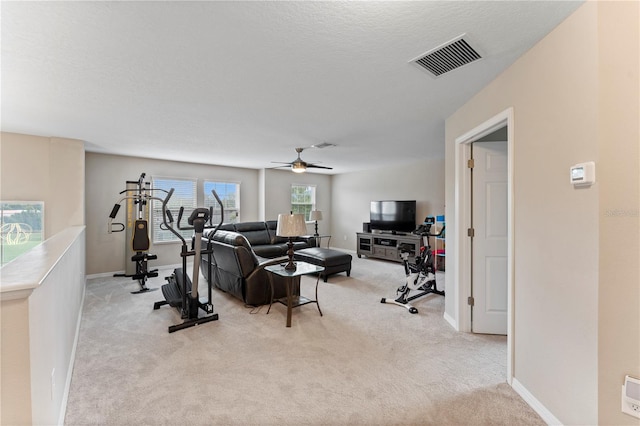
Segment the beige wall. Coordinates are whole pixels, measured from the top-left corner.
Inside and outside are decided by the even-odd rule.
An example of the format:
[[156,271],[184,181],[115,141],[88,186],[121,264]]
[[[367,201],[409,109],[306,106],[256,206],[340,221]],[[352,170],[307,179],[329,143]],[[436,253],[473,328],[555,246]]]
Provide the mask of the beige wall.
[[[241,222],[277,219],[277,214],[290,211],[290,187],[292,183],[316,184],[317,188],[318,207],[330,211],[330,176],[310,173],[297,175],[290,172],[271,170],[262,171],[250,169],[139,158],[93,153],[86,153],[86,173],[87,257],[87,274],[111,273],[125,270],[125,232],[107,234],[107,220],[113,206],[122,196],[118,193],[125,188],[127,179],[136,181],[144,171],[148,180],[155,176],[182,178],[197,178],[200,186],[204,180],[220,180],[240,183],[241,205]],[[158,256],[158,260],[150,262],[150,268],[181,263],[179,243],[151,245],[150,252]],[[125,214],[124,203],[115,221],[123,221]],[[319,223],[320,229],[329,229],[331,219]]]
[[336,175],[332,179],[332,215],[331,246],[356,251],[356,232],[362,232],[362,222],[369,222],[370,202],[377,200],[417,200],[417,222],[420,223],[428,215],[444,214],[444,159],[428,159],[401,166]]
[[3,132],[0,136],[0,147],[2,163],[0,169],[0,199],[5,200],[34,201],[45,201],[45,238],[49,238],[70,225],[84,225],[84,143],[77,140],[34,136]]
[[[71,375],[72,355],[84,291],[84,177],[84,142],[75,140],[2,133],[0,140],[0,153],[1,165],[0,192],[2,200],[45,201],[45,232],[46,242],[2,268],[1,337],[2,403],[1,424],[56,424],[64,412],[64,402]],[[12,300],[7,289],[15,286],[22,288],[36,288],[30,297]],[[73,248],[67,249],[71,242],[62,249],[53,250],[50,243],[64,238],[70,231],[75,237]],[[56,385],[52,392],[51,379],[53,371]],[[57,262],[60,257],[64,258],[50,270],[47,266]]]
[[[319,234],[329,234],[332,226],[331,199],[331,195],[332,191],[331,186],[332,177],[329,175],[309,173],[298,174],[283,170],[274,170],[266,169],[264,183],[265,187],[265,201],[264,205],[265,209],[264,218],[267,220],[276,220],[279,214],[289,213],[291,196],[290,189],[292,184],[309,185],[316,185],[316,208],[323,212],[323,220],[318,221],[318,226]],[[308,232],[311,234],[315,232],[315,225],[308,224]]]
[[599,331],[598,338],[599,424],[605,425],[640,424],[640,420],[632,418],[620,412],[620,389],[625,373],[640,378],[640,72],[640,3],[636,2],[603,2],[598,4],[599,100],[599,129],[598,134],[600,153],[598,176],[600,190],[599,213]]
[[[295,183],[317,185],[317,208],[323,211],[325,219],[318,222],[319,232],[332,235],[331,245],[355,251],[355,233],[362,229],[362,222],[368,221],[370,201],[377,199],[416,199],[418,203],[418,221],[428,214],[440,214],[444,212],[444,159],[425,160],[405,166],[333,176],[321,174],[308,173],[299,175],[287,171],[246,169],[148,159],[93,153],[86,153],[87,274],[110,273],[125,270],[125,248],[124,233],[107,234],[107,220],[114,203],[118,200],[127,180],[137,180],[141,172],[145,172],[147,176],[194,177],[201,179],[221,179],[241,182],[241,221],[277,219],[277,214],[287,212],[290,207],[290,186]],[[150,267],[180,263],[178,244],[163,244],[151,247],[151,252],[159,256]],[[124,210],[120,210],[117,218],[124,218]],[[313,233],[313,225],[309,224],[308,230]],[[339,222],[332,219],[339,216]]]
[[[111,273],[125,270],[125,252],[125,232],[107,234],[107,221],[114,204],[122,197],[119,193],[126,188],[126,181],[137,181],[141,174],[146,172],[146,179],[150,181],[154,176],[180,178],[198,178],[198,185],[202,186],[204,180],[220,180],[240,183],[241,209],[241,221],[258,220],[258,170],[149,159],[93,153],[86,153],[86,203],[87,225],[87,274]],[[179,243],[151,244],[150,252],[157,255],[158,259],[149,263],[150,268],[165,265],[172,265],[181,263]],[[126,216],[126,206],[124,202],[114,222],[123,222]]]
[[[614,94],[610,103],[602,103],[602,69],[607,60],[598,48],[608,26],[623,22],[610,14],[610,4],[588,2],[449,118],[446,123],[447,181],[446,185],[447,215],[453,216],[454,188],[455,139],[511,106],[514,112],[514,282],[514,378],[555,417],[564,424],[597,424],[600,419],[615,419],[615,423],[630,422],[632,418],[618,415],[620,408],[621,367],[602,363],[603,344],[598,341],[598,326],[602,337],[603,317],[613,317],[604,327],[610,331],[617,328],[629,330],[628,320],[638,322],[638,297],[618,304],[619,299],[605,307],[598,299],[610,282],[597,279],[605,241],[615,239],[609,246],[623,247],[617,237],[601,237],[609,230],[601,226],[602,198],[615,186],[627,180],[638,180],[637,149],[626,162],[612,162],[608,156],[613,147],[600,139],[602,120],[611,107],[638,101],[637,78],[638,50],[637,35],[638,21],[626,22],[630,27],[614,34],[607,33],[608,44],[616,44],[630,55],[629,62],[635,61],[635,68],[609,68],[610,79],[626,89],[625,96]],[[589,189],[574,189],[569,182],[569,166],[586,161],[596,161],[597,175],[613,168],[618,172],[611,184],[601,181]],[[637,374],[640,339],[635,332],[624,345],[609,346],[606,350],[625,360],[630,372]],[[635,259],[623,267],[625,277],[634,279],[616,283],[616,294],[638,294],[638,255],[632,244]],[[635,134],[629,130],[634,125],[624,126],[622,144],[638,144],[636,111]],[[604,392],[599,386],[603,369],[614,370],[606,374],[613,384]],[[628,238],[638,240],[636,215],[635,226],[627,227]],[[449,253],[455,241],[453,229],[449,228],[447,244]],[[456,275],[447,273],[447,288],[456,284]],[[616,127],[620,117],[607,117],[609,127]],[[637,186],[635,192],[627,195],[637,207]],[[610,403],[599,407],[598,403],[608,399]],[[622,354],[624,347],[636,349]],[[635,77],[635,86],[628,82]],[[613,314],[627,311],[626,315]]]

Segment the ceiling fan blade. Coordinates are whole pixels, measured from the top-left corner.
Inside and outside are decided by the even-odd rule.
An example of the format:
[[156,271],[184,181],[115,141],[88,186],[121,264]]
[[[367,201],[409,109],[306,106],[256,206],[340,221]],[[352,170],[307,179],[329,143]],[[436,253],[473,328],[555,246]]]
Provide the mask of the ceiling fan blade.
[[[281,166],[270,167],[273,168],[279,168],[290,167],[293,171],[298,173],[302,173],[308,168],[312,168],[332,170],[332,167],[323,166],[316,164],[308,163],[302,160],[300,156],[301,152],[306,148],[295,148],[298,155],[296,159],[291,162],[282,162],[272,161],[272,163],[281,164],[283,165]],[[325,146],[317,146],[320,148]]]

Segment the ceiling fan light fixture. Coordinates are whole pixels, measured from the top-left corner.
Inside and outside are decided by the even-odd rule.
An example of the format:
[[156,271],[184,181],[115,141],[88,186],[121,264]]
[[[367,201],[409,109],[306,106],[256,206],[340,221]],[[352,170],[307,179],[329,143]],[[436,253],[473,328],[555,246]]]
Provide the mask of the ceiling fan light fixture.
[[298,162],[294,162],[291,166],[292,171],[296,173],[304,173],[306,170],[306,166],[304,163]]

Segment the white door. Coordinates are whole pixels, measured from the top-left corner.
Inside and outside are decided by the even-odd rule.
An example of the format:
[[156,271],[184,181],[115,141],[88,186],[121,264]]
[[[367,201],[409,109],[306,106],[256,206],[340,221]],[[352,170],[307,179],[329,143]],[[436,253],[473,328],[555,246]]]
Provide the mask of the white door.
[[472,331],[476,333],[496,334],[507,335],[507,302],[508,278],[507,265],[508,207],[508,185],[507,181],[508,155],[506,142],[475,142],[472,148],[474,163],[472,174],[472,220],[474,231],[472,242],[472,295],[474,302],[472,308]]

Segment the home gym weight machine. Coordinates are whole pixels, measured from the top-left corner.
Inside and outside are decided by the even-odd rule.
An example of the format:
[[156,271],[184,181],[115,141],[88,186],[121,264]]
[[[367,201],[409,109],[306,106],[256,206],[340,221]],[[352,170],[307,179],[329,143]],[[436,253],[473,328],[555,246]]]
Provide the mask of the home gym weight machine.
[[[120,195],[124,195],[114,206],[109,216],[107,233],[126,231],[125,238],[127,242],[125,250],[125,259],[129,259],[134,263],[125,263],[125,274],[114,274],[115,277],[129,277],[138,281],[139,290],[130,293],[137,294],[154,290],[147,287],[146,282],[148,278],[158,276],[158,269],[148,270],[148,261],[157,259],[157,255],[148,253],[150,246],[148,226],[149,212],[149,202],[154,199],[163,202],[161,198],[152,196],[154,191],[168,192],[164,190],[152,190],[150,182],[145,181],[145,173],[142,173],[137,181],[126,181],[126,190],[120,191]],[[115,219],[123,201],[126,201],[126,223],[113,223]]]
[[[419,235],[423,238],[424,244],[420,248],[420,253],[415,256],[415,263],[409,263],[410,252],[408,248],[400,246],[400,248],[406,276],[405,284],[399,287],[395,293],[400,295],[395,299],[382,298],[380,303],[394,304],[406,308],[410,313],[414,314],[419,313],[417,309],[408,302],[428,294],[433,293],[444,296],[446,292],[437,289],[434,264],[433,255],[429,242],[429,237],[439,237],[443,234],[445,227],[442,228],[438,234],[431,234],[431,227],[435,224],[435,220],[433,216],[428,216],[423,223],[413,233]],[[410,295],[413,290],[414,294]]]
[[[174,191],[173,187],[163,202],[163,225],[182,241],[181,255],[182,259],[182,267],[175,269],[171,276],[165,278],[169,282],[161,287],[165,300],[154,303],[154,311],[165,305],[175,307],[180,313],[184,323],[168,326],[169,333],[211,321],[218,320],[218,314],[214,312],[212,301],[212,280],[208,279],[208,298],[204,301],[200,301],[198,291],[201,255],[208,255],[208,276],[212,277],[213,249],[211,240],[224,220],[224,206],[217,193],[212,189],[213,195],[220,207],[220,222],[215,227],[211,222],[213,215],[213,208],[195,208],[188,218],[188,226],[181,226],[182,217],[185,209],[180,207],[177,223],[178,230],[194,230],[192,250],[188,250],[186,239],[173,227],[173,218],[167,204]],[[213,229],[208,236],[206,248],[202,250],[202,237],[204,229]],[[187,273],[187,257],[193,257],[192,280]],[[200,317],[200,309],[205,313]]]

